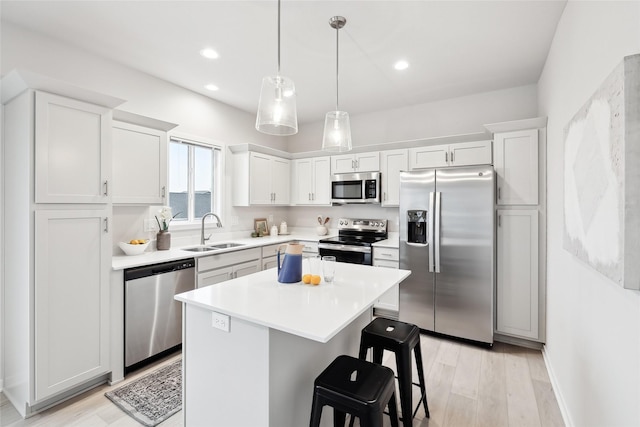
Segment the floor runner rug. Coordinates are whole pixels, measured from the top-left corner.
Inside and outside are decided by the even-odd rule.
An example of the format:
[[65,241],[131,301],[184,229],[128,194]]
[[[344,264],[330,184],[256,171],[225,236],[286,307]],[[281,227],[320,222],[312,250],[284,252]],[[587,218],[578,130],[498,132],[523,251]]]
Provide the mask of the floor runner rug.
[[111,391],[105,393],[105,396],[130,416],[145,426],[154,427],[180,410],[182,405],[182,374],[181,369],[182,359],[160,368],[138,379]]

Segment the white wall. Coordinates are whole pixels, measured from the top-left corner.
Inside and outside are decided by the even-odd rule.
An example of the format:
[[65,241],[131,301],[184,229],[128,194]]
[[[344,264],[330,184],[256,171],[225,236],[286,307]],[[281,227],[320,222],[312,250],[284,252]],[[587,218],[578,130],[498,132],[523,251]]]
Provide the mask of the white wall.
[[[524,86],[472,95],[371,113],[350,116],[353,146],[364,146],[390,142],[485,132],[483,124],[537,117],[537,89],[536,85]],[[289,138],[288,151],[294,153],[299,152],[320,150],[322,143],[324,117],[320,117],[318,121],[300,127],[299,133]]]
[[540,115],[548,115],[548,182],[547,339],[545,354],[565,418],[571,426],[640,426],[640,293],[623,289],[571,255],[563,249],[563,128],[625,55],[640,53],[640,2],[587,2],[569,1],[561,19],[538,86]]

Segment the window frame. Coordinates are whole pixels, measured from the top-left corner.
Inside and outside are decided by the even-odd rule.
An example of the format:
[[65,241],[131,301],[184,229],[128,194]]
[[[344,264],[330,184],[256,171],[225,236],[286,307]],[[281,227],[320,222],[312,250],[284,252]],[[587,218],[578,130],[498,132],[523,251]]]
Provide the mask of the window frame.
[[195,175],[194,171],[195,155],[195,150],[191,147],[199,147],[211,149],[212,157],[212,181],[211,185],[212,191],[212,206],[211,211],[215,213],[222,219],[224,192],[223,174],[224,160],[224,145],[205,138],[190,135],[176,134],[171,134],[168,136],[167,175],[167,205],[170,206],[171,188],[171,144],[176,143],[188,145],[187,186],[187,219],[176,219],[172,221],[171,227],[179,229],[184,228],[192,228],[200,225],[201,218],[195,218],[195,206],[194,202],[195,190]]

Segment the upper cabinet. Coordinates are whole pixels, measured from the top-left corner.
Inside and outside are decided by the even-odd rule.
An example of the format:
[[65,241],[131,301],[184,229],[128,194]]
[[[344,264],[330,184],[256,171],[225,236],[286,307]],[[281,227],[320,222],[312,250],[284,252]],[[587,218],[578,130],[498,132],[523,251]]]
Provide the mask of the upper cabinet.
[[331,205],[330,183],[331,177],[331,159],[329,156],[312,158],[300,159],[294,161],[293,179],[292,179],[294,191],[293,203],[297,205]]
[[110,195],[111,160],[110,145],[112,109],[48,93],[37,91],[35,97],[35,203],[108,203]]
[[495,141],[494,149],[495,155],[495,169],[497,177],[497,205],[538,205],[538,129],[528,129],[509,132],[495,133],[494,137]]
[[400,172],[408,170],[408,150],[404,149],[384,151],[380,152],[381,164],[381,175],[382,195],[381,206],[399,206]]
[[119,111],[114,111],[112,154],[113,158],[112,201],[117,204],[167,204],[167,131],[175,127],[175,124],[160,121]]
[[255,152],[240,152],[233,154],[234,174],[233,187],[234,185],[233,200],[233,206],[268,205],[290,205],[290,160],[266,154]]
[[492,158],[491,141],[479,141],[442,145],[437,145],[414,148],[409,149],[409,166],[411,170],[415,169],[432,168],[454,166],[462,166],[486,164],[492,164]]
[[331,157],[331,173],[366,172],[378,172],[380,169],[380,155],[378,151],[373,152],[332,156]]

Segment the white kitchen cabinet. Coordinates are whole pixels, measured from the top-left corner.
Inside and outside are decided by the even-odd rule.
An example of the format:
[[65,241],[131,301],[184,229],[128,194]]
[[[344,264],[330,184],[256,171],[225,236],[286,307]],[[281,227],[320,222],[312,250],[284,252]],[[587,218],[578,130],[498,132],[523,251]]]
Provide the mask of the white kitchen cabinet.
[[[110,198],[104,194],[110,174],[111,112],[122,100],[74,87],[30,73],[23,74],[13,71],[2,79],[3,94],[9,95],[3,101],[3,174],[7,184],[3,190],[3,233],[5,249],[3,263],[4,286],[3,323],[8,326],[4,332],[4,373],[3,392],[24,418],[46,406],[52,405],[95,384],[106,381],[110,370],[108,274],[111,268],[112,237],[110,228],[111,208]],[[74,99],[60,96],[69,93]]]
[[268,205],[290,205],[290,160],[266,154],[254,152],[241,152],[233,155],[234,163],[234,178],[233,183],[234,187],[233,200],[234,206]]
[[35,318],[34,336],[35,346],[34,364],[35,374],[35,400],[40,401],[110,371],[109,358],[109,274],[111,259],[111,240],[109,236],[109,209],[95,210],[36,210],[35,215],[35,280],[34,284]]
[[197,271],[197,287],[199,288],[219,283],[239,277],[242,277],[256,272],[261,271],[261,248],[251,248],[214,255],[201,257],[196,259]]
[[536,340],[540,338],[539,329],[539,292],[538,269],[538,211],[531,209],[499,209],[497,213],[498,217],[497,238],[497,332],[504,334]]
[[508,132],[495,133],[494,138],[495,168],[497,179],[497,205],[538,205],[538,128]]
[[374,152],[368,152],[364,153],[340,155],[336,156],[331,156],[331,173],[371,172],[378,172],[380,169],[380,153],[376,151]]
[[412,170],[416,169],[446,167],[451,166],[466,166],[473,165],[492,164],[492,154],[491,141],[479,141],[475,142],[471,142],[420,147],[409,149],[409,168]]
[[114,119],[121,119],[113,122],[113,137],[112,156],[113,160],[112,195],[112,203],[119,204],[167,205],[167,152],[168,148],[167,131],[177,125],[123,112],[114,112]]
[[[374,306],[375,314],[391,317],[397,317],[399,310],[399,288],[397,284],[380,297]],[[373,247],[373,266],[399,269],[399,249],[395,248],[379,247]]]
[[408,170],[408,150],[404,149],[396,150],[383,151],[380,153],[381,161],[382,199],[381,206],[399,206],[400,184],[400,172]]
[[319,157],[294,160],[294,171],[293,176],[294,198],[293,202],[298,205],[331,205],[331,158],[328,156],[324,157]]
[[35,94],[35,203],[109,203],[109,185],[111,174],[111,125],[112,109],[44,92],[38,91]]

